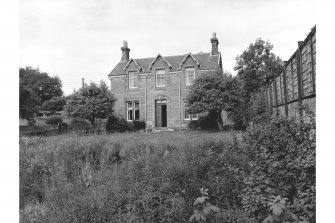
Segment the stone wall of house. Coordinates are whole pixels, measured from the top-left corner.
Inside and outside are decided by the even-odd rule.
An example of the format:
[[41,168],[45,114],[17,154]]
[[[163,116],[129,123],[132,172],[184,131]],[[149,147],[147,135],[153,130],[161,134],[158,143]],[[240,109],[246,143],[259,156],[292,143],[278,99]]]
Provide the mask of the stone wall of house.
[[[139,101],[140,105],[140,120],[155,121],[155,100],[167,100],[167,127],[178,129],[179,127],[183,129],[186,128],[190,121],[184,119],[185,113],[184,99],[188,97],[191,87],[186,85],[185,68],[193,67],[196,71],[196,77],[211,71],[198,70],[198,67],[191,57],[188,57],[180,70],[176,72],[170,72],[170,68],[167,64],[160,56],[153,65],[150,72],[145,74],[140,74],[140,68],[132,61],[125,71],[128,75],[128,71],[135,71],[139,74],[137,78],[138,83],[137,88],[129,88],[127,75],[120,75],[119,77],[111,77],[111,90],[117,99],[114,109],[114,114],[127,119],[127,112],[126,101]],[[165,81],[166,79],[165,87],[156,87],[156,82],[155,75],[157,70],[165,70]],[[145,85],[147,91],[145,92]]]

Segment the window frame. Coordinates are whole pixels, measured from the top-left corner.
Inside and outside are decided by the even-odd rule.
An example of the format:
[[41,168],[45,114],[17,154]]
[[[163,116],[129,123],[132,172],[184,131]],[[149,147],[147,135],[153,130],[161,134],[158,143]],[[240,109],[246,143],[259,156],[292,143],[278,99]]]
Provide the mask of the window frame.
[[[137,83],[138,85],[137,80],[137,71],[129,71],[128,74],[128,88],[131,89],[137,88]],[[133,82],[133,86],[130,85],[131,81],[130,83],[131,79]],[[131,77],[132,74],[133,76],[133,78],[129,78]]]
[[[193,67],[188,67],[186,68],[185,69],[185,82],[186,86],[190,86],[193,85],[196,78],[196,69]],[[188,74],[188,70],[189,71],[191,70],[193,71],[193,75],[191,75],[195,78],[193,78],[193,82],[190,82],[190,78],[188,77],[192,76]]]
[[[140,102],[138,101],[126,101],[126,105],[127,121],[130,122],[135,121],[139,121],[140,119]],[[138,117],[136,120],[136,104],[138,104]],[[129,110],[130,112],[131,110],[131,116],[132,116],[130,120]],[[129,106],[131,103],[131,107]]]
[[[156,69],[155,72],[155,87],[160,88],[166,87],[166,70],[164,69]],[[158,80],[157,76],[158,78],[158,73],[159,75],[162,75],[163,73],[164,84],[162,85],[158,85],[157,78]],[[159,73],[159,72],[163,72],[161,73],[160,74]],[[162,76],[159,77],[162,78]]]

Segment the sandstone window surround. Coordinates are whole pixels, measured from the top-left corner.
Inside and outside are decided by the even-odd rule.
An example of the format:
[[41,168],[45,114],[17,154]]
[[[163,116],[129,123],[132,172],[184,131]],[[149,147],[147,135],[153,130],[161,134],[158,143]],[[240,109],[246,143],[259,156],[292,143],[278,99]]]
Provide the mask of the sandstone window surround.
[[134,120],[136,121],[140,119],[140,118],[139,101],[128,101],[126,102],[127,106],[127,121],[134,121]]
[[186,85],[193,85],[196,75],[195,74],[195,68],[187,68],[186,67],[185,72]]
[[161,69],[155,71],[156,87],[165,87],[166,83],[165,82],[165,70]]
[[137,72],[135,71],[130,71],[128,74],[128,85],[130,89],[133,88],[137,88],[138,83],[137,82],[138,77],[137,76]]

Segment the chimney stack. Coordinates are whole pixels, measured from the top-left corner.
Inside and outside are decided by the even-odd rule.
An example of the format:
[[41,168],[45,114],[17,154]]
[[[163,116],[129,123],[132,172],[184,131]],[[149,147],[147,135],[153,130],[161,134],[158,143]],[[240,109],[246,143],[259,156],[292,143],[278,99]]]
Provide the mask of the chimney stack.
[[123,46],[121,47],[122,55],[121,61],[129,61],[129,53],[130,49],[128,47],[127,41],[124,40],[123,42]]
[[211,55],[218,55],[218,48],[219,42],[217,38],[216,39],[216,34],[217,33],[213,32],[212,37],[210,40],[212,45]]

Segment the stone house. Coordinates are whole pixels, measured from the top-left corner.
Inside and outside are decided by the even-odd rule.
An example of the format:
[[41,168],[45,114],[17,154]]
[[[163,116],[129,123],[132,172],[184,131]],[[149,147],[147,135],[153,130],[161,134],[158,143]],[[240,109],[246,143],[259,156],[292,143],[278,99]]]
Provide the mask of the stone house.
[[155,128],[161,128],[182,129],[187,128],[188,123],[192,120],[197,120],[199,116],[189,114],[185,102],[191,87],[195,79],[201,75],[209,72],[218,71],[222,72],[222,65],[221,54],[218,50],[219,42],[214,32],[210,40],[211,46],[211,52],[194,54],[190,53],[182,55],[167,56],[163,56],[159,54],[155,57],[150,58],[130,59],[129,54],[130,50],[125,40],[121,48],[122,54],[121,60],[110,73],[108,77],[111,83],[111,90],[117,99],[114,109],[115,114],[124,118],[128,121],[139,120],[144,120],[148,126]]

